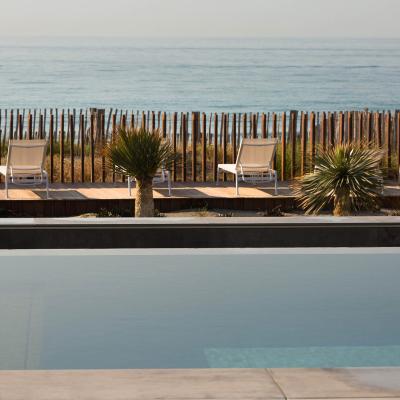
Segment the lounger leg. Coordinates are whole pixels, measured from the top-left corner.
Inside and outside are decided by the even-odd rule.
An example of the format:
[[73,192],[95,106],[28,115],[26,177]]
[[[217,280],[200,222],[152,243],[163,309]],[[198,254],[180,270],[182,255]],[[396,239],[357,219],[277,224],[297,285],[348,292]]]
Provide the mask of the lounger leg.
[[131,196],[131,178],[132,177],[128,176],[128,192],[130,198]]
[[168,188],[168,192],[170,198],[172,195],[172,191],[171,176],[170,172],[168,170],[167,174]]
[[6,199],[8,199],[8,178],[6,175],[5,182],[5,189]]
[[278,193],[278,189],[277,176],[277,172],[275,172],[275,194],[277,197]]
[[236,194],[238,197],[239,193],[239,178],[238,174],[235,174],[235,178],[236,190]]
[[50,197],[49,196],[49,186],[48,177],[47,174],[45,178],[46,180],[46,193],[47,201]]

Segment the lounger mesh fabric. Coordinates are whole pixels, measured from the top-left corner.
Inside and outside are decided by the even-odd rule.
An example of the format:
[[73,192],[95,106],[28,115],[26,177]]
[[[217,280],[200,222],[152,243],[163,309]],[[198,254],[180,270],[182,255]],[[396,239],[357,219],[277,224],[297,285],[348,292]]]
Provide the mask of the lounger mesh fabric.
[[49,196],[48,187],[48,176],[45,170],[45,161],[47,146],[47,140],[10,140],[9,143],[7,161],[7,166],[0,166],[0,173],[6,177],[5,182],[6,196],[8,199],[8,187],[9,183],[24,186],[36,185],[44,183],[46,184],[46,191],[47,197]]
[[275,152],[277,141],[269,139],[243,139],[241,148],[240,149],[236,166],[238,171],[251,172],[264,172],[271,168],[272,160]]
[[275,194],[277,194],[277,175],[276,171],[272,169],[273,161],[276,151],[277,143],[278,143],[276,139],[243,139],[239,151],[236,164],[218,164],[218,177],[217,184],[219,180],[219,172],[221,171],[234,174],[236,179],[236,194],[239,195],[239,179],[245,181],[249,181],[254,183],[264,181],[275,181]]
[[44,140],[26,140],[16,141],[12,140],[9,144],[8,160],[7,165],[10,173],[27,175],[34,174],[40,174],[44,168],[45,150],[48,143]]

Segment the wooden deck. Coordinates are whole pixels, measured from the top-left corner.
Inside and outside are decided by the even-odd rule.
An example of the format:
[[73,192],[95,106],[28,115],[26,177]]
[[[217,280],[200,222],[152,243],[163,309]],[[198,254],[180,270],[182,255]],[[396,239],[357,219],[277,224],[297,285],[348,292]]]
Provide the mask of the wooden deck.
[[[200,199],[223,198],[229,199],[236,198],[255,198],[260,199],[293,197],[290,182],[281,183],[279,187],[279,192],[276,197],[273,187],[269,186],[255,186],[248,184],[241,185],[239,196],[236,196],[233,183],[221,183],[217,186],[212,183],[178,183],[174,183],[171,197],[168,196],[168,190],[166,185],[156,185],[154,188],[154,199],[161,199],[167,198],[174,199],[187,198]],[[59,184],[50,184],[50,199],[55,200],[119,200],[135,198],[136,189],[132,187],[132,197],[129,196],[127,184],[121,183],[109,183]],[[44,188],[25,188],[13,186],[9,191],[9,200],[46,200],[46,193]],[[391,197],[400,197],[400,186],[394,183],[386,186],[384,195]],[[0,201],[5,199],[4,184],[0,184]]]
[[[83,184],[56,184],[50,185],[50,199],[46,200],[46,193],[44,188],[24,188],[12,186],[9,192],[9,198],[5,199],[4,184],[0,184],[0,209],[13,211],[18,214],[42,217],[62,217],[78,215],[90,212],[96,212],[102,208],[109,209],[132,210],[135,196],[135,188],[132,189],[132,198],[128,194],[127,184],[121,183],[98,183],[94,184],[87,183]],[[200,208],[204,207],[243,210],[267,210],[279,206],[283,208],[294,208],[294,199],[290,182],[281,182],[279,186],[279,194],[276,196],[272,185],[258,187],[248,184],[243,184],[240,189],[240,195],[236,197],[234,183],[226,182],[217,186],[213,183],[174,183],[171,197],[168,196],[168,190],[166,185],[155,185],[154,194],[156,208],[163,212],[192,208]],[[396,183],[385,186],[384,199],[385,204],[389,207],[400,208],[400,186]]]
[[[99,200],[120,199],[130,199],[135,197],[136,188],[132,188],[132,197],[130,197],[128,191],[126,183],[97,183],[93,184],[87,183],[79,184],[56,184],[50,185],[50,197],[54,200],[74,200],[95,199]],[[171,198],[229,198],[236,197],[234,185],[231,183],[221,183],[217,186],[212,183],[174,183]],[[257,187],[250,185],[241,185],[239,197],[247,198],[291,197],[292,193],[287,182],[280,186],[279,196],[275,196],[273,187],[269,186],[261,187]],[[46,194],[44,188],[25,188],[13,186],[9,191],[9,200],[42,200],[46,199]],[[167,185],[155,185],[154,190],[154,197],[158,199],[169,198],[168,193]],[[0,185],[0,200],[5,200],[4,184]]]

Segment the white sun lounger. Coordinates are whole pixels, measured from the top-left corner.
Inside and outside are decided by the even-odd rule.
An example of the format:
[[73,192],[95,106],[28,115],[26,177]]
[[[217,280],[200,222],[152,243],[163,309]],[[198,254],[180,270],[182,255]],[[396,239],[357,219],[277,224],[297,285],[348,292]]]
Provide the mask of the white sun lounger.
[[48,175],[45,169],[45,162],[47,146],[47,140],[9,140],[7,163],[5,166],[0,166],[0,174],[5,177],[5,186],[6,198],[8,198],[8,190],[9,184],[12,184],[24,186],[34,186],[42,184],[46,184],[46,195],[49,199],[48,180]]
[[219,176],[220,172],[227,172],[235,175],[236,191],[236,195],[239,195],[239,180],[255,183],[266,181],[275,181],[275,195],[278,195],[277,172],[272,167],[277,145],[277,139],[243,139],[238,154],[236,164],[219,164],[218,167],[217,185],[219,182]]

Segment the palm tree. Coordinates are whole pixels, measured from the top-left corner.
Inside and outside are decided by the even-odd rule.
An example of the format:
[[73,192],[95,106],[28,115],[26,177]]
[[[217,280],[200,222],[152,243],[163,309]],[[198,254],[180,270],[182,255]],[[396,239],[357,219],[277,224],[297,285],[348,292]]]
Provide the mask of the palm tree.
[[116,172],[126,176],[130,176],[136,178],[137,188],[135,203],[135,217],[154,217],[153,179],[157,172],[161,168],[170,169],[171,165],[175,159],[175,154],[171,144],[163,139],[158,130],[151,132],[143,128],[134,128],[127,129],[120,127],[117,133],[117,140],[106,147],[106,154],[110,164],[114,168]]
[[333,215],[338,216],[350,215],[353,210],[364,208],[370,209],[376,206],[377,200],[383,188],[383,179],[380,165],[382,158],[382,151],[372,147],[347,144],[336,146],[320,153],[315,160],[315,171],[299,179],[295,187],[295,194],[298,198],[301,207],[309,214],[316,214],[333,202],[334,208]]

